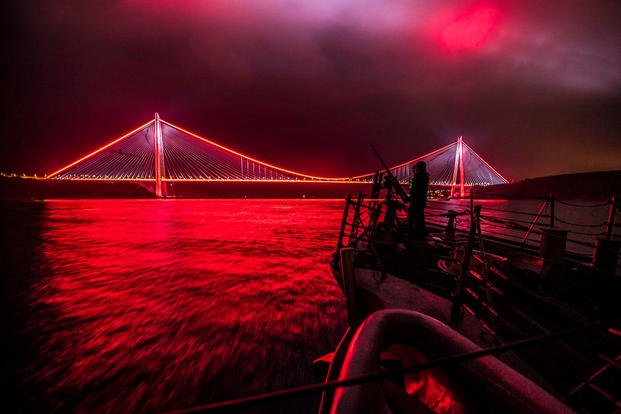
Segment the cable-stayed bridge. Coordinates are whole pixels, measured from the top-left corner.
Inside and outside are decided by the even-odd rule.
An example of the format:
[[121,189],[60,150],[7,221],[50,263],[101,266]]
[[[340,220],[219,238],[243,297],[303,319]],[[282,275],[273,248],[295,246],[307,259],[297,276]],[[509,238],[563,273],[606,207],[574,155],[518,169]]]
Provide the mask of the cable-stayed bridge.
[[[363,183],[373,182],[374,172],[350,177],[324,177],[310,175],[290,170],[264,162],[228,148],[163,120],[156,113],[154,119],[146,123],[49,175],[47,179],[64,180],[116,181],[146,181],[154,183],[156,196],[166,196],[166,182],[212,182],[216,181],[257,182]],[[465,188],[475,185],[489,185],[507,183],[506,179],[491,166],[459,137],[457,141],[430,153],[392,167],[391,172],[402,183],[407,183],[413,174],[412,167],[419,161],[426,161],[431,185],[459,188],[460,194],[464,194]]]

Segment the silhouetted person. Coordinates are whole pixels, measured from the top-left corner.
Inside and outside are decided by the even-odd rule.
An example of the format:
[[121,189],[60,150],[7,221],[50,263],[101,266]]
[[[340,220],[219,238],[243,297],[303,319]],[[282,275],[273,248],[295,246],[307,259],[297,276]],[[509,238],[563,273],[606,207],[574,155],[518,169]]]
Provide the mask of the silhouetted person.
[[426,171],[426,163],[420,160],[416,165],[412,167],[414,173],[410,183],[410,204],[408,210],[408,219],[410,226],[413,226],[415,239],[425,239],[425,224],[424,211],[426,204],[429,182],[429,175]]
[[396,210],[397,206],[393,197],[393,182],[390,176],[386,175],[383,181],[383,186],[386,190],[386,195],[385,202],[387,207],[384,218],[384,222],[389,228],[393,228],[396,224]]

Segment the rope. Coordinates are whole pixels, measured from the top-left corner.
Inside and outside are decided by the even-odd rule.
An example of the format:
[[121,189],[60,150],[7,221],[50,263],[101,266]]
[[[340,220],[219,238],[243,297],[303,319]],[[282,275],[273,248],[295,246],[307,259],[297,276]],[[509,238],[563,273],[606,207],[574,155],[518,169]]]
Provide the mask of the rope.
[[[521,241],[523,237],[519,236],[505,233],[497,231],[493,231],[487,228],[485,232],[486,234],[484,237],[488,235],[491,235],[495,237],[498,236],[503,236],[501,237],[496,237],[500,239],[505,238],[510,238]],[[531,234],[539,234],[537,233],[531,232]]]
[[[521,224],[519,224],[512,220],[505,220],[496,218],[489,216],[485,216],[481,215],[481,218],[487,221],[489,221],[506,225],[508,227],[514,228],[522,230],[527,230],[529,229]],[[530,224],[530,221],[525,223]]]
[[[529,225],[532,224],[532,220],[524,220],[516,218],[508,218],[506,219],[498,218],[491,216],[485,215],[484,217],[490,220],[496,220],[500,221],[505,220],[503,221],[510,222],[521,223]],[[541,226],[549,226],[549,224],[545,223],[536,223],[536,225]]]
[[[506,212],[515,214],[519,214],[531,216],[536,217],[537,215],[536,213],[522,212],[514,210],[497,209],[485,206],[484,205],[484,209],[487,210],[502,212]],[[545,218],[549,217],[550,216],[546,214],[542,214],[538,217]]]
[[567,241],[576,244],[581,245],[586,247],[595,248],[595,246],[593,243],[589,243],[573,239],[567,238]]
[[439,214],[426,213],[425,216],[430,217],[448,217],[448,214],[446,213],[437,213]]
[[575,223],[567,221],[561,219],[557,216],[556,218],[555,216],[555,220],[560,222],[564,224],[580,227],[600,227],[600,228],[606,225],[607,224],[606,222],[594,224],[583,224]]
[[547,200],[548,198],[549,197],[533,196],[528,196],[512,195],[508,194],[492,193],[480,193],[482,194],[477,194],[477,197],[486,196],[491,196],[504,197],[508,199],[522,199],[541,200]]
[[445,213],[431,214],[427,213],[426,216],[435,217],[450,217],[451,215],[460,216],[466,215],[469,214],[468,210],[465,210],[461,212],[449,213]]
[[588,208],[601,207],[610,205],[610,202],[608,201],[600,203],[588,204],[578,204],[556,199],[555,201],[561,204],[573,207],[579,207]]
[[573,234],[588,236],[599,236],[603,234],[603,232],[593,233],[585,232],[581,232],[573,230],[568,231]]
[[486,356],[518,350],[531,346],[555,340],[580,333],[604,328],[603,322],[597,322],[556,332],[550,334],[512,342],[501,345],[472,352],[458,354],[410,366],[351,377],[343,380],[328,381],[324,383],[307,385],[268,393],[259,395],[172,411],[167,414],[183,414],[222,411],[229,412],[232,407],[240,408],[249,406],[254,407],[261,404],[308,395],[313,395],[325,391],[333,390],[339,387],[363,384],[390,378],[398,378],[404,374],[421,372],[438,367],[450,366]]
[[[519,227],[510,228],[512,227],[502,223],[497,223],[493,221],[490,222],[488,223],[489,222],[484,223],[484,224],[486,228],[491,227],[505,229],[511,230],[513,229],[524,230],[523,228]],[[484,218],[482,217],[481,217],[482,219]]]

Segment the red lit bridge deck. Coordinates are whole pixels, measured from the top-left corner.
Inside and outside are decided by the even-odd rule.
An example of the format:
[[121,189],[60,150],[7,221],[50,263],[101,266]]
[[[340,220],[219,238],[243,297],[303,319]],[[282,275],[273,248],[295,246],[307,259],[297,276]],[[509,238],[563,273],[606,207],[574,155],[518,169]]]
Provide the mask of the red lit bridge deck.
[[[375,172],[349,177],[321,177],[290,170],[261,161],[231,149],[163,120],[156,114],[154,119],[146,123],[49,175],[47,179],[66,180],[114,181],[143,181],[154,182],[156,195],[166,195],[166,182],[288,182],[329,183],[371,183]],[[508,181],[460,138],[457,141],[430,153],[392,167],[391,171],[400,182],[405,183],[411,179],[412,167],[418,161],[426,161],[431,184],[439,186],[461,187],[461,194],[465,186],[501,184]]]

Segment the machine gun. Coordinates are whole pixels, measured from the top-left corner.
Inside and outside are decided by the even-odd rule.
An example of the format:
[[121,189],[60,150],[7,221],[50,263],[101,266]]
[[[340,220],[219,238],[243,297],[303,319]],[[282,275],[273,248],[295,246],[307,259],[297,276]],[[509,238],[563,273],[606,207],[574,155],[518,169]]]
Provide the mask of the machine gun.
[[371,148],[377,157],[384,168],[386,173],[386,179],[390,180],[394,183],[393,187],[395,188],[396,192],[399,196],[403,202],[407,204],[409,202],[409,198],[399,182],[396,178],[392,173],[389,168],[383,160],[378,152],[375,147],[371,143]]

